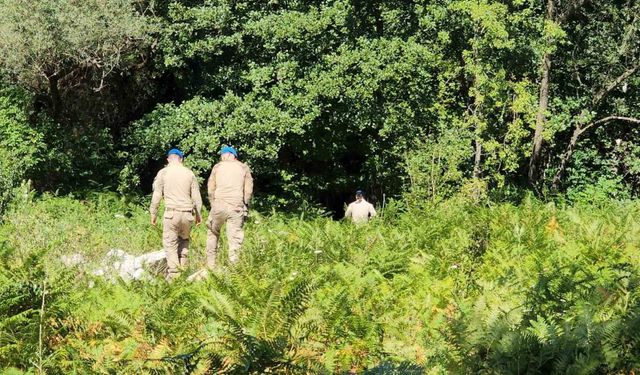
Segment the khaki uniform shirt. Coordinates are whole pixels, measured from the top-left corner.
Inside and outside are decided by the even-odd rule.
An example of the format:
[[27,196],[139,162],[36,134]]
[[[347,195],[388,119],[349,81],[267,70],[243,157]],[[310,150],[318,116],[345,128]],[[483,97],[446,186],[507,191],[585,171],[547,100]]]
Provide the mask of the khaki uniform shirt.
[[345,213],[345,218],[350,217],[352,218],[353,222],[360,223],[368,221],[370,217],[376,216],[376,212],[374,206],[368,202],[364,198],[360,202],[356,201],[352,202],[348,207]]
[[223,160],[215,165],[212,170],[208,182],[208,194],[210,201],[213,207],[214,202],[223,202],[232,207],[237,208],[244,208],[249,202],[253,193],[253,179],[249,167],[243,163],[237,160]]
[[197,180],[193,172],[180,163],[172,162],[159,171],[153,182],[153,193],[150,208],[150,212],[153,217],[157,217],[158,208],[161,200],[164,196],[166,209],[180,211],[191,212],[195,209],[196,215],[201,216],[202,200]]

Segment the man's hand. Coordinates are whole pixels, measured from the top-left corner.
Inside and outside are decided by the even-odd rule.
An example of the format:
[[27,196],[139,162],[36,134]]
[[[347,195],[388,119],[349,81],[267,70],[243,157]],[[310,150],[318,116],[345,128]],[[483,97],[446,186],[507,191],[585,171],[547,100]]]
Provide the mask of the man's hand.
[[155,216],[151,216],[151,221],[150,219],[151,225],[155,226],[157,223],[157,217]]
[[195,218],[195,224],[196,226],[200,225],[201,221],[202,223],[202,219],[201,215],[197,214]]

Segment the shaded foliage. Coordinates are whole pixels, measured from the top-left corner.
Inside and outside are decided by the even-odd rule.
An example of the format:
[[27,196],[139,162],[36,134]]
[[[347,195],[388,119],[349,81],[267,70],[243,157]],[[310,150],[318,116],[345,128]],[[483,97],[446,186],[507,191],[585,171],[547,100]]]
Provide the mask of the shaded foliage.
[[[48,152],[36,169],[26,174],[40,191],[119,187],[122,192],[146,192],[167,148],[177,146],[187,150],[189,163],[204,179],[222,143],[235,145],[254,170],[259,194],[268,206],[290,207],[303,198],[339,212],[347,196],[356,188],[366,189],[374,201],[409,191],[440,199],[469,184],[486,186],[491,191],[524,186],[528,168],[537,194],[566,190],[578,194],[602,179],[613,182],[619,196],[633,196],[637,191],[636,135],[634,124],[638,124],[638,5],[636,1],[572,2],[515,0],[379,1],[342,0],[320,1],[149,1],[112,0],[98,4],[56,0],[29,3],[7,0],[1,2],[0,44],[6,46],[0,65],[7,84],[29,90],[31,97],[24,105],[30,115],[26,122],[43,135]],[[430,155],[429,146],[449,144],[454,133],[456,161],[439,158],[431,169],[447,176],[424,179],[425,173],[414,165]],[[535,152],[536,172],[529,169],[532,143],[544,145]],[[550,61],[547,80],[540,80],[543,55]],[[541,114],[542,90],[550,106]]]

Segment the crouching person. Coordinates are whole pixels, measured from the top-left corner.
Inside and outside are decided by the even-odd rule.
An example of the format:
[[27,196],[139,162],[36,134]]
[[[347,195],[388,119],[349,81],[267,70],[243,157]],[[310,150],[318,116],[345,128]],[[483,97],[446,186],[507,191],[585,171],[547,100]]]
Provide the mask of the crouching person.
[[164,197],[165,203],[165,209],[163,217],[163,246],[166,253],[167,267],[167,281],[178,276],[181,270],[186,268],[188,264],[188,257],[190,233],[193,223],[199,224],[201,220],[202,199],[196,177],[192,171],[183,165],[184,154],[179,149],[172,149],[167,154],[168,165],[159,171],[153,182],[153,193],[150,208],[151,224],[156,226],[158,209],[160,202]]
[[253,180],[249,167],[238,160],[237,151],[232,147],[225,146],[221,150],[221,160],[213,168],[208,183],[208,194],[211,205],[211,210],[207,223],[207,241],[206,245],[207,261],[207,268],[213,270],[216,266],[218,252],[219,238],[222,226],[226,223],[226,229],[229,246],[229,260],[232,265],[238,261],[239,251],[244,239],[243,224],[248,211],[248,207],[253,191]]

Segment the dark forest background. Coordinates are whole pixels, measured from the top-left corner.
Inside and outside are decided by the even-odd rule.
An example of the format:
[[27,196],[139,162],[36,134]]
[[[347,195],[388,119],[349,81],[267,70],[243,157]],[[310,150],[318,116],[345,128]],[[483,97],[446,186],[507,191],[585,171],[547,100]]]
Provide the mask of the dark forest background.
[[640,186],[639,23],[640,4],[636,1],[540,0],[452,0],[430,1],[342,0],[214,0],[198,1],[86,0],[0,1],[0,187],[4,207],[14,186],[30,179],[36,190],[63,193],[113,189],[134,197],[147,192],[168,148],[178,147],[187,152],[186,163],[204,180],[224,143],[235,146],[254,171],[259,204],[284,208],[298,205],[303,201],[338,210],[356,188],[365,189],[373,201],[400,196],[415,200],[438,200],[459,192],[510,199],[528,189],[540,196],[636,197]]

